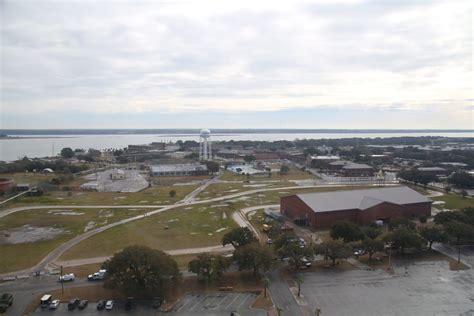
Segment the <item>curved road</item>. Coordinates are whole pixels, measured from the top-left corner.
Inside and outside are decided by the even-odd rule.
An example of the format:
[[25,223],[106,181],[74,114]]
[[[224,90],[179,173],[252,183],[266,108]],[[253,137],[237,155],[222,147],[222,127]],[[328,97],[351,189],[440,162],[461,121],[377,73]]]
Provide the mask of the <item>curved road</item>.
[[[219,197],[203,200],[194,201],[190,199],[180,201],[175,204],[158,206],[154,205],[129,205],[113,206],[109,205],[99,206],[81,206],[75,205],[71,206],[65,205],[21,207],[6,210],[0,213],[0,218],[12,213],[29,210],[51,208],[55,209],[62,208],[154,208],[159,207],[161,208],[140,215],[125,219],[91,230],[83,234],[77,236],[59,246],[49,253],[37,264],[30,268],[19,271],[12,272],[0,275],[0,277],[14,275],[31,273],[35,271],[42,270],[47,266],[54,262],[65,252],[82,241],[94,235],[116,226],[128,223],[148,216],[153,215],[185,205],[190,205],[203,204],[213,202],[217,202],[262,192],[300,189],[324,187],[332,187],[345,186],[347,185],[321,185],[295,186],[271,188],[263,188],[235,193]],[[208,185],[211,180],[204,185]],[[262,208],[261,205],[256,208]]]

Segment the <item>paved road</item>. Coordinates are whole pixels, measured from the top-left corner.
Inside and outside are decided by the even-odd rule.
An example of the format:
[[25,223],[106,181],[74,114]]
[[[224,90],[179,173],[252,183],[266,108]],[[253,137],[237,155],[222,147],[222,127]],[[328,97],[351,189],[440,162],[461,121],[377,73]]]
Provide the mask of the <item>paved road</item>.
[[305,315],[305,310],[300,308],[289,289],[287,282],[280,276],[278,271],[273,271],[266,274],[269,279],[269,289],[275,306],[282,309],[281,314],[282,316],[299,315]]
[[[202,247],[194,248],[178,249],[174,250],[164,251],[165,252],[172,256],[192,254],[207,253],[218,253],[233,252],[235,248],[231,245],[224,246],[220,245],[218,246]],[[104,262],[112,256],[104,256],[102,257],[96,257],[90,258],[69,260],[63,261],[56,261],[50,264],[59,267],[61,266],[66,267],[80,266],[87,264],[101,263]]]

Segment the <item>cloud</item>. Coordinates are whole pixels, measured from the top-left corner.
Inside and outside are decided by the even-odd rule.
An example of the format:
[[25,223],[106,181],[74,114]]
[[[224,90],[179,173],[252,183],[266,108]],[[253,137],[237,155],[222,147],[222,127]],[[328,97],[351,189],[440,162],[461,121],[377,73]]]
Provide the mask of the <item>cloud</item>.
[[458,119],[454,112],[464,113],[472,105],[472,32],[470,25],[472,10],[469,1],[369,1],[264,2],[246,1],[231,5],[219,1],[179,2],[142,2],[116,1],[92,2],[2,1],[1,34],[1,112],[15,115],[41,114],[52,111],[93,113],[174,113],[194,112],[214,113],[265,112],[307,109],[392,109],[407,111],[436,111]]

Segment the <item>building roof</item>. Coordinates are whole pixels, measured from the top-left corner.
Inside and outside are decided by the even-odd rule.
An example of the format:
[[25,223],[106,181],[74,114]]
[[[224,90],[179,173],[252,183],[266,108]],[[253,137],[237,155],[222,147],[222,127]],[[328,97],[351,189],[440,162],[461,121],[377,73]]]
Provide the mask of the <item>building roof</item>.
[[340,158],[339,156],[331,155],[328,155],[324,156],[311,156],[311,159],[314,160],[339,160]]
[[160,165],[151,166],[152,173],[161,172],[175,172],[179,171],[181,172],[186,171],[190,172],[195,171],[204,171],[208,170],[206,165],[194,164],[164,164]]
[[417,168],[418,171],[425,172],[442,172],[446,171],[446,169],[439,167],[421,167]]
[[343,169],[373,169],[372,167],[366,164],[353,163],[351,162],[343,166]]
[[332,192],[297,194],[297,196],[315,212],[327,212],[340,210],[355,209],[364,210],[373,206],[386,202],[399,205],[418,203],[424,203],[431,202],[431,200],[412,189],[405,186],[398,187],[394,187],[374,189],[356,190],[351,190]]

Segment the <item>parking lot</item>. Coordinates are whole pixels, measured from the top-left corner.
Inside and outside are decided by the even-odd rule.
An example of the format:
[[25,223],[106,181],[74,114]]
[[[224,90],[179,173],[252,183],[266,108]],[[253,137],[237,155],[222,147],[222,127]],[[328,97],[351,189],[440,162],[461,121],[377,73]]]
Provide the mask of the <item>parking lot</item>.
[[301,291],[312,310],[319,307],[324,315],[362,315],[366,316],[377,315],[458,315],[466,316],[474,315],[474,270],[454,271],[449,270],[447,261],[427,261],[414,263],[398,262],[395,266],[395,275],[388,274],[380,270],[374,271],[357,270],[343,272],[303,273],[304,282],[301,286]]
[[83,310],[76,309],[72,311],[68,311],[67,307],[67,303],[61,303],[57,310],[41,309],[39,307],[33,315],[40,315],[44,316],[49,315],[72,315],[77,314],[90,316],[95,315],[111,314],[116,315],[173,315],[223,315],[228,316],[233,311],[237,311],[242,315],[266,315],[266,311],[254,310],[249,308],[255,300],[257,295],[253,293],[208,293],[206,294],[189,294],[180,299],[175,305],[171,313],[166,313],[153,309],[149,303],[135,303],[132,310],[125,310],[124,302],[116,302],[112,311],[98,311],[96,308],[97,303],[89,303],[87,307]]
[[224,315],[228,316],[233,311],[238,311],[240,315],[266,315],[266,311],[252,309],[250,307],[255,300],[257,295],[253,293],[243,292],[245,293],[213,293],[189,294],[183,297],[175,306],[172,312],[173,315]]

